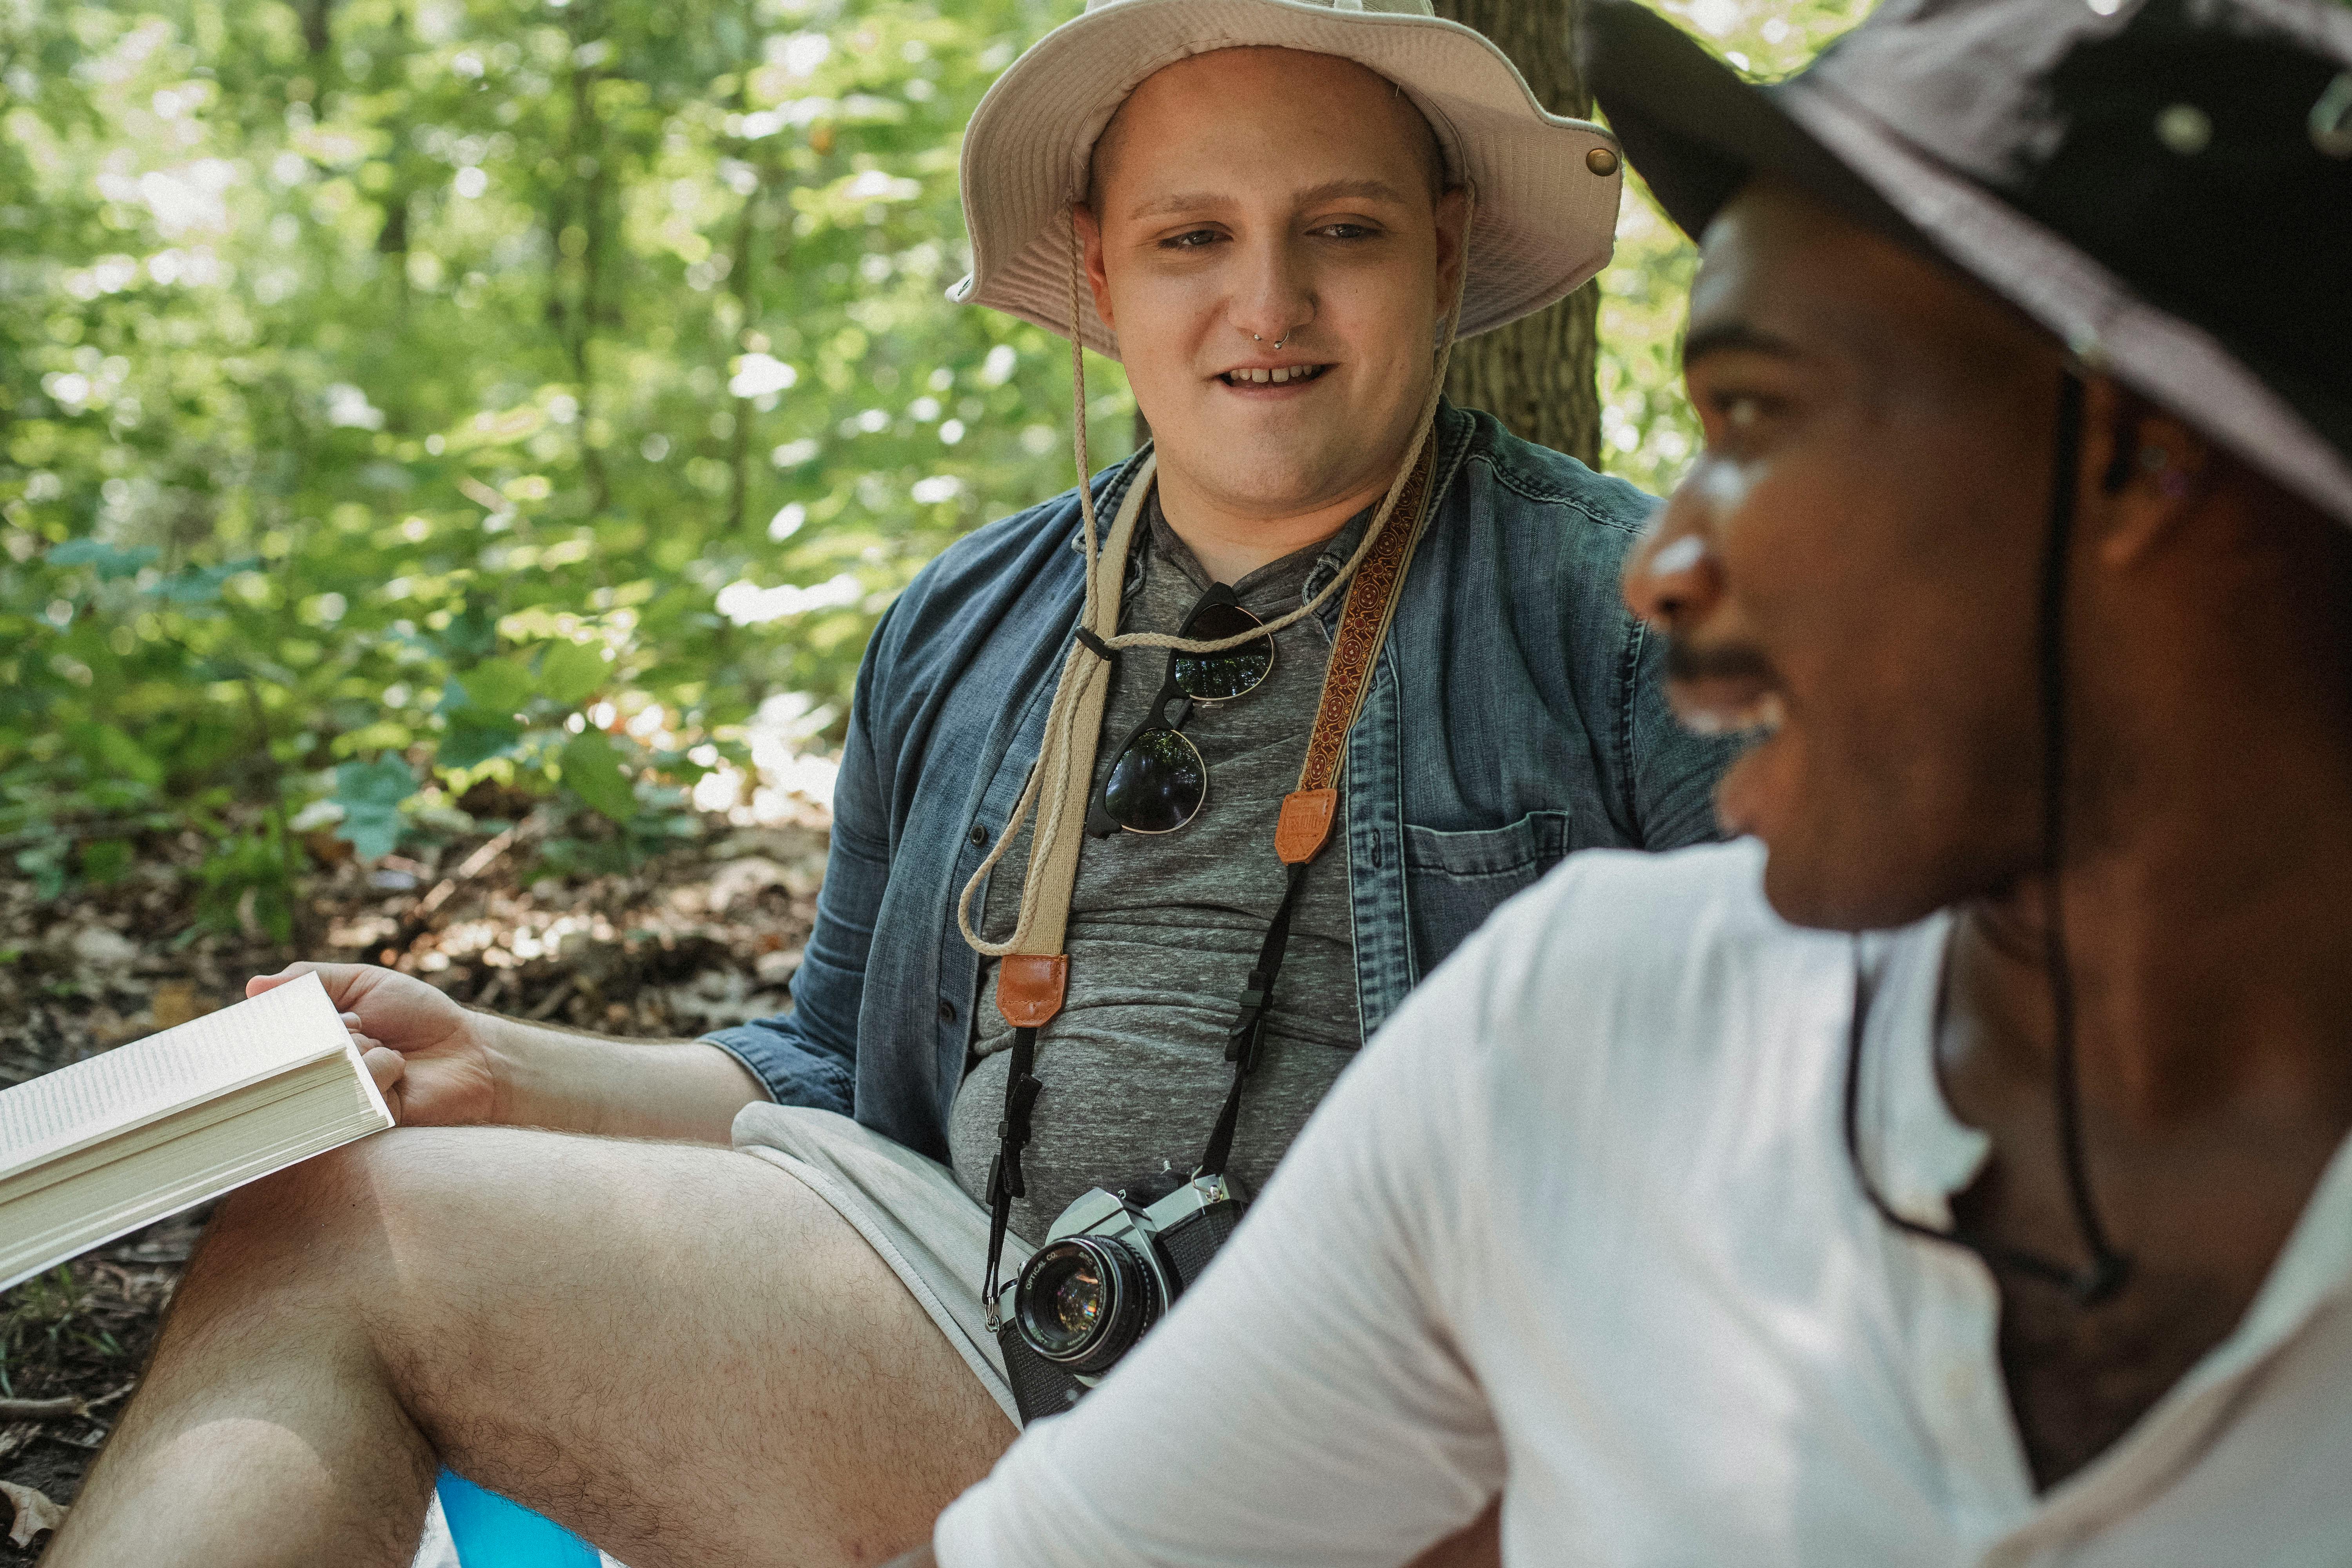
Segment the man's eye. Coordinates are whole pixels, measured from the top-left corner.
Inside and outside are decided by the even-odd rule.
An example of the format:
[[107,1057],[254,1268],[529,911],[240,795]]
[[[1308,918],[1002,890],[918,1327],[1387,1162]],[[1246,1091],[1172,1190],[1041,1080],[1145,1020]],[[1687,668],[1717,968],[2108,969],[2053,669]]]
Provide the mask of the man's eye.
[[1713,401],[1718,417],[1727,429],[1735,433],[1744,433],[1753,429],[1768,416],[1770,411],[1764,399],[1751,394],[1730,393],[1717,395]]
[[1321,226],[1311,232],[1323,237],[1342,239],[1355,239],[1371,237],[1377,232],[1368,226],[1352,223],[1342,222]]
[[1214,230],[1199,229],[1170,237],[1160,242],[1163,247],[1181,249],[1202,248],[1214,242],[1219,237]]

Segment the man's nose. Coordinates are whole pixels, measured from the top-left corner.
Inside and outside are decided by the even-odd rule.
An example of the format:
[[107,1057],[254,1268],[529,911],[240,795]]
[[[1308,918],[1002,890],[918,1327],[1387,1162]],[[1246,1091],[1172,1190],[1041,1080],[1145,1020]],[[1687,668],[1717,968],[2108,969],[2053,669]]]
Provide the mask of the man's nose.
[[1253,346],[1270,353],[1276,342],[1286,341],[1316,314],[1313,291],[1299,256],[1286,236],[1276,235],[1241,244],[1231,310],[1235,325],[1256,340]]
[[1722,598],[1722,569],[1694,508],[1670,498],[1625,561],[1622,582],[1622,598],[1633,614],[1661,633],[1683,632],[1706,616]]

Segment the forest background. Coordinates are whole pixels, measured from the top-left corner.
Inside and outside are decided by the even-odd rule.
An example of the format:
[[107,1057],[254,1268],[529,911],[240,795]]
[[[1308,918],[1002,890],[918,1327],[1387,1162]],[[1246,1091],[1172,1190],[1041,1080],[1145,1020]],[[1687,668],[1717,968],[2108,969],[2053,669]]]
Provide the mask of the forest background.
[[[183,930],[295,939],[306,875],[326,861],[415,854],[541,818],[523,879],[621,870],[721,824],[822,806],[857,658],[876,617],[919,566],[957,536],[1071,483],[1067,349],[1038,330],[943,298],[966,264],[956,179],[961,129],[991,78],[1077,5],[1066,0],[0,0],[0,864],[41,900],[122,880],[165,842],[192,890]],[[1691,251],[1630,179],[1615,264],[1597,286],[1597,462],[1655,491],[1672,484],[1696,439],[1675,367]],[[1855,0],[1692,0],[1664,6],[1755,76],[1783,73],[1860,15]],[[1093,451],[1104,462],[1132,447],[1132,405],[1115,363],[1089,366]],[[1474,0],[1528,37],[1567,11],[1562,0]]]

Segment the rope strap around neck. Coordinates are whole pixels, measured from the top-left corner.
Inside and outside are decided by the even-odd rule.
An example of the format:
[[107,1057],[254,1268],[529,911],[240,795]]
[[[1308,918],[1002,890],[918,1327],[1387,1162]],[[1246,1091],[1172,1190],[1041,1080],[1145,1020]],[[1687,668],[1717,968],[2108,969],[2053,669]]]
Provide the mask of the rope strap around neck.
[[[1277,820],[1275,848],[1286,868],[1286,889],[1242,995],[1224,1054],[1235,1072],[1196,1175],[1221,1176],[1231,1156],[1245,1081],[1262,1055],[1264,1026],[1307,868],[1328,844],[1337,813],[1339,771],[1379,652],[1393,616],[1412,553],[1426,523],[1434,467],[1434,442],[1424,440],[1398,490],[1402,520],[1365,560],[1349,589],[1297,789],[1285,798]],[[1037,1031],[1059,1011],[1066,983],[1066,954],[1057,952],[1006,954],[998,966],[998,1005],[1014,1029],[997,1151],[985,1192],[992,1219],[982,1295],[992,1330],[997,1326],[1003,1251],[1013,1200],[1026,1194],[1021,1158],[1032,1136],[1031,1113],[1042,1086],[1034,1070]],[[1056,882],[1050,940],[1061,942],[1076,863],[1075,845],[1065,879]],[[1115,546],[1129,537],[1138,484],[1113,531]],[[1089,790],[1095,748],[1088,746],[1082,773],[1054,772]],[[1100,735],[1100,703],[1097,699],[1086,734]],[[1032,783],[1049,770],[1043,755]],[[1038,832],[1050,837],[1050,815]],[[1116,605],[1115,593],[1097,601]],[[1033,875],[1024,895],[1037,888]]]
[[[1053,700],[1039,761],[992,848],[961,889],[957,907],[959,927],[968,945],[983,957],[1059,952],[1084,822],[1112,653],[1129,647],[1160,647],[1198,655],[1223,651],[1276,633],[1319,611],[1374,557],[1400,510],[1412,525],[1427,507],[1426,475],[1435,455],[1435,414],[1443,396],[1469,269],[1464,265],[1456,280],[1454,304],[1442,323],[1433,372],[1416,426],[1417,434],[1354,553],[1325,586],[1304,605],[1253,630],[1205,642],[1159,633],[1117,634],[1117,623],[1134,520],[1150,486],[1157,461],[1148,456],[1129,478],[1125,503],[1103,549],[1090,473],[1080,291],[1084,253],[1073,210],[1069,218],[1069,299],[1073,388],[1073,443],[1086,568],[1079,626],[1088,637],[1072,641]],[[1055,794],[1034,832],[1029,869],[1013,931],[1001,942],[987,939],[973,922],[970,908],[978,889],[1037,810],[1049,782]],[[1425,486],[1412,508],[1402,507],[1405,489],[1418,476]],[[1475,227],[1476,191],[1468,188],[1464,234]],[[1366,635],[1376,651],[1386,617]],[[1337,749],[1326,748],[1336,771]],[[1091,704],[1091,719],[1076,710]]]

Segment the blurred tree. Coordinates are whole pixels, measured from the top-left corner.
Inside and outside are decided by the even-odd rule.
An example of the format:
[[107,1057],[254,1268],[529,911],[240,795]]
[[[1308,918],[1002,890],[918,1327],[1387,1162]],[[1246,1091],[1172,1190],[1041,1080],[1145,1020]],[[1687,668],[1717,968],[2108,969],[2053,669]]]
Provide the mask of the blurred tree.
[[[1517,435],[1600,467],[1601,414],[1596,378],[1598,283],[1591,283],[1545,310],[1465,342],[1455,350],[1448,377],[1450,395],[1459,404],[1487,410]],[[1470,26],[1490,38],[1516,63],[1540,103],[1556,114],[1589,118],[1592,104],[1576,72],[1573,44],[1574,0],[1435,0],[1438,15]]]

